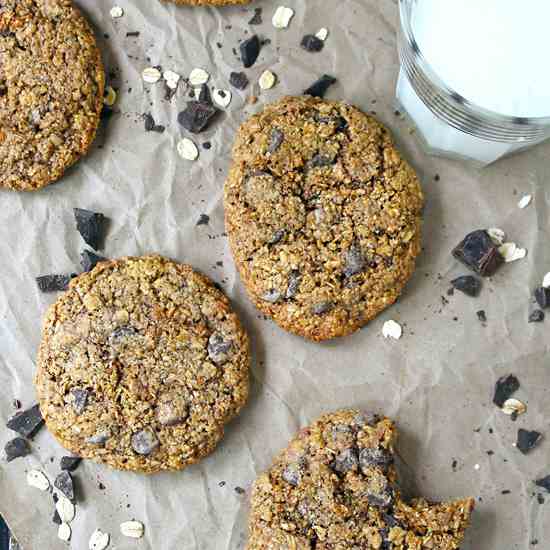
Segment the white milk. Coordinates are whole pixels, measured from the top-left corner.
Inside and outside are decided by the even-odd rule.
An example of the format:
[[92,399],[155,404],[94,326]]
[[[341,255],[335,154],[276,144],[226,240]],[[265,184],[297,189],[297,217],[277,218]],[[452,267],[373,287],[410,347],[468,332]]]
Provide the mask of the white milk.
[[[502,115],[522,117],[550,117],[550,0],[416,0],[411,21],[414,36],[425,59],[437,75],[452,89],[475,105]],[[505,154],[525,146],[525,144],[505,144],[487,141],[470,136],[452,128],[435,117],[416,95],[406,77],[401,73],[398,86],[398,99],[417,124],[429,145],[462,156],[473,158],[488,163]]]

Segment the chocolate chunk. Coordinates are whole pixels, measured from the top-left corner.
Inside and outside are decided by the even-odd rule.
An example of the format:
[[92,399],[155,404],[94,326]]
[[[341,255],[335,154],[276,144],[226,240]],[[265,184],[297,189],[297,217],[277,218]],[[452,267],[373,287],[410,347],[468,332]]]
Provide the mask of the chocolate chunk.
[[475,297],[479,295],[481,288],[481,281],[477,278],[473,276],[469,275],[464,275],[466,276],[461,276],[452,280],[451,283],[454,289],[458,290],[469,296]]
[[62,471],[55,479],[54,486],[69,500],[74,502],[75,498],[75,494],[74,485],[73,479],[71,475],[68,471]]
[[499,378],[496,383],[495,388],[493,403],[499,407],[502,408],[506,400],[508,400],[520,387],[520,383],[518,379],[512,374]]
[[343,451],[338,455],[336,457],[333,464],[333,469],[337,472],[343,474],[350,471],[357,469],[359,462],[358,454],[356,450],[352,448],[348,448]]
[[542,434],[536,431],[531,431],[523,429],[519,429],[518,431],[516,447],[524,454],[526,454],[536,447],[542,439]]
[[358,413],[353,420],[353,424],[358,427],[361,428],[365,426],[373,426],[377,424],[379,420],[379,416],[375,414]]
[[211,105],[213,104],[211,95],[210,90],[207,85],[208,84],[202,84],[199,90],[199,94],[198,99],[199,102],[204,103]]
[[124,325],[114,329],[112,333],[110,334],[109,339],[111,345],[116,344],[120,341],[129,338],[138,334],[138,331],[133,327],[129,325]]
[[334,305],[332,302],[328,301],[324,302],[321,302],[312,306],[311,311],[311,313],[317,315],[321,315],[328,312],[332,309],[333,309]]
[[110,436],[109,432],[105,431],[100,431],[93,435],[88,437],[85,439],[86,443],[101,446],[105,445],[105,444],[108,440]]
[[541,287],[536,289],[534,294],[535,298],[541,309],[546,309],[550,307],[550,288]]
[[487,318],[486,313],[484,310],[480,310],[476,312],[478,319],[481,323],[485,323],[487,322]]
[[191,101],[188,102],[185,110],[180,112],[178,116],[178,122],[187,130],[192,133],[197,134],[205,130],[219,112],[217,108],[208,103],[199,101]]
[[320,154],[316,154],[308,163],[309,168],[314,168],[332,166],[335,162],[335,158],[331,158],[327,156]]
[[144,113],[144,127],[146,132],[150,132],[163,133],[165,130],[165,126],[161,125],[157,125],[153,117],[150,113],[146,113],[145,115]]
[[282,477],[284,481],[291,485],[295,487],[298,486],[301,480],[301,473],[299,467],[295,465],[288,465],[282,473]]
[[359,464],[362,470],[366,475],[368,468],[375,466],[385,469],[393,463],[393,456],[386,450],[379,448],[363,448],[359,454]]
[[358,244],[354,243],[346,252],[344,256],[344,267],[343,272],[345,277],[349,278],[364,271],[366,263],[360,247]]
[[182,396],[171,393],[167,393],[160,398],[157,410],[157,417],[160,423],[164,426],[174,426],[182,423],[187,418],[189,413],[187,404]]
[[234,490],[237,494],[242,495],[246,493],[245,489],[239,486],[236,486],[234,489]]
[[72,278],[74,278],[77,274],[60,275],[62,274],[54,274],[50,275],[47,275],[36,277],[37,284],[40,291],[46,293],[48,292],[63,291],[67,290],[69,288],[69,284]]
[[276,289],[270,289],[265,293],[261,296],[262,300],[271,303],[275,303],[279,301],[282,297],[281,292],[280,292]]
[[250,68],[256,61],[259,55],[260,50],[261,46],[260,41],[257,35],[253,35],[253,36],[246,40],[241,43],[240,46],[241,59],[245,68]]
[[273,234],[268,244],[273,245],[278,244],[285,237],[286,233],[286,231],[282,229],[279,229]]
[[229,81],[232,86],[239,90],[244,90],[248,86],[249,82],[248,78],[244,72],[231,72]]
[[308,34],[303,37],[301,43],[301,47],[307,51],[312,53],[319,52],[323,49],[324,45],[324,41],[312,34]]
[[301,274],[298,270],[294,270],[290,272],[288,280],[288,285],[287,290],[285,296],[286,299],[291,299],[295,297],[298,292],[300,286],[301,280]]
[[72,472],[76,469],[82,460],[82,458],[77,456],[63,456],[60,461],[60,466],[61,470]]
[[62,521],[58,512],[57,509],[54,509],[54,513],[52,518],[52,522],[57,525],[61,525]]
[[131,439],[131,445],[135,452],[139,454],[144,456],[149,455],[158,448],[160,444],[155,433],[149,427],[134,434]]
[[538,487],[541,487],[545,489],[550,493],[550,475],[546,476],[546,477],[536,480],[535,483]]
[[529,323],[538,322],[543,322],[545,318],[545,312],[539,309],[534,310],[530,313],[528,320]]
[[87,405],[88,401],[89,394],[88,390],[77,388],[71,389],[71,394],[73,398],[72,401],[72,406],[78,416],[83,413]]
[[462,242],[452,251],[453,256],[460,261],[482,276],[491,276],[502,263],[504,260],[498,249],[498,247],[485,230],[476,230],[466,236]]
[[81,254],[81,258],[80,263],[82,268],[84,272],[88,272],[92,270],[98,263],[107,260],[105,257],[98,255],[93,252],[88,250],[84,250]]
[[74,214],[78,231],[86,243],[93,249],[97,250],[102,249],[106,219],[102,213],[98,213],[83,209],[78,208],[74,208]]
[[388,508],[392,506],[394,502],[394,493],[391,489],[387,487],[386,490],[374,491],[371,492],[367,491],[367,496],[369,504],[375,507],[380,508]]
[[4,448],[7,462],[10,462],[15,459],[29,455],[31,453],[31,449],[29,444],[27,440],[21,437],[17,437],[12,440],[7,442]]
[[233,344],[230,340],[226,340],[223,334],[219,332],[213,332],[209,339],[207,349],[208,355],[215,364],[219,366],[227,362],[229,358],[229,352],[231,349]]
[[253,17],[252,17],[248,23],[250,25],[258,25],[262,24],[262,9],[260,6],[259,8],[255,8],[255,12]]
[[203,214],[200,215],[198,220],[196,224],[196,226],[207,225],[209,224],[210,218],[208,215],[203,213]]
[[274,128],[271,133],[270,140],[267,150],[268,153],[271,154],[278,150],[284,140],[284,133],[280,129]]
[[16,432],[24,437],[31,438],[35,435],[35,433],[43,426],[44,422],[38,403],[32,407],[24,411],[18,412],[16,414],[9,418],[6,424],[7,428]]
[[310,95],[308,96],[323,98],[325,95],[329,87],[337,82],[337,79],[329,75],[325,74],[316,81],[308,88],[304,91],[304,95]]

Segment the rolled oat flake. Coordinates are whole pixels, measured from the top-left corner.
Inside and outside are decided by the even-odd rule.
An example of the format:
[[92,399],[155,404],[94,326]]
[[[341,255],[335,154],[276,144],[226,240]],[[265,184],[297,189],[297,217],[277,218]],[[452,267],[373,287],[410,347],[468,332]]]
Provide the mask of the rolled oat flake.
[[273,88],[276,82],[277,78],[275,74],[271,70],[267,70],[262,73],[259,79],[259,85],[262,90],[267,90]]
[[160,70],[155,67],[148,67],[143,70],[142,75],[143,80],[147,83],[153,84],[158,82],[162,76]]
[[110,537],[108,533],[105,533],[98,529],[96,529],[92,534],[89,540],[89,544],[88,546],[89,550],[103,550],[108,547],[110,541]]
[[46,491],[50,488],[50,484],[48,479],[42,471],[34,469],[27,472],[27,482],[29,486],[36,488],[42,491]]
[[131,538],[138,539],[142,537],[144,533],[144,526],[142,522],[131,520],[133,521],[127,521],[120,524],[120,531],[123,536]]
[[194,161],[199,157],[199,152],[197,147],[193,141],[188,138],[183,138],[178,142],[177,147],[178,154],[183,158],[187,160]]

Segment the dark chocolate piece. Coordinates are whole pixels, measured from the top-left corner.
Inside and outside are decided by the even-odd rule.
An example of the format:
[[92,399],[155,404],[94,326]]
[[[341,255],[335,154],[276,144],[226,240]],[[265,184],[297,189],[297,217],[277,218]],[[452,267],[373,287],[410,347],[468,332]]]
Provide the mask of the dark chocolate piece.
[[210,220],[210,217],[206,214],[202,213],[204,214],[201,214],[196,224],[198,226],[204,225],[208,225]]
[[244,72],[231,72],[229,81],[232,86],[239,90],[244,90],[248,86],[249,82],[248,78]]
[[482,276],[491,276],[504,261],[504,259],[500,253],[497,246],[490,237],[486,230],[476,230],[466,236],[462,242],[452,251],[453,256],[467,266]]
[[271,132],[270,139],[267,150],[267,152],[271,154],[278,150],[284,140],[284,133],[280,129],[274,128]]
[[325,95],[329,87],[337,82],[337,79],[329,75],[325,74],[316,81],[308,88],[304,91],[304,95],[310,95],[308,96],[323,98]]
[[106,218],[102,213],[93,212],[88,210],[78,208],[74,208],[74,214],[78,231],[86,243],[93,249],[98,250],[102,248]]
[[520,387],[520,383],[518,379],[511,373],[510,375],[499,378],[496,383],[495,388],[493,403],[499,407],[502,408],[506,400],[510,398]]
[[220,112],[217,108],[207,102],[197,101],[191,101],[187,103],[185,110],[180,112],[178,116],[178,122],[188,131],[195,134],[199,133],[206,129],[212,120]]
[[45,275],[36,277],[37,284],[40,291],[45,293],[50,292],[60,291],[64,291],[68,289],[71,279],[77,275],[75,274],[53,274],[51,275]]
[[32,407],[24,411],[18,412],[8,419],[6,426],[10,429],[18,433],[24,437],[31,438],[41,428],[44,423],[44,420],[41,414],[38,403]]
[[80,263],[83,270],[85,272],[91,271],[99,262],[105,261],[108,259],[99,255],[98,255],[93,252],[88,250],[84,250],[81,254],[81,259]]
[[199,90],[198,101],[204,103],[211,105],[213,104],[211,95],[210,90],[207,84],[202,84]]
[[62,521],[56,508],[54,511],[54,513],[52,518],[52,522],[57,525],[61,525]]
[[469,275],[464,275],[466,276],[461,276],[452,280],[451,283],[455,289],[460,291],[469,296],[474,297],[478,296],[480,292],[481,288],[481,281],[477,278],[473,276]]
[[78,416],[83,413],[88,403],[89,392],[85,389],[75,388],[70,391],[73,397],[72,406]]
[[481,323],[485,323],[487,322],[487,318],[486,313],[484,310],[480,310],[476,312],[478,319]]
[[524,454],[526,454],[536,447],[540,442],[542,438],[542,434],[537,431],[531,431],[523,429],[519,429],[518,432],[516,447]]
[[153,117],[150,113],[146,113],[145,115],[144,113],[144,127],[146,132],[150,132],[163,133],[165,130],[165,126],[161,125],[157,125]]
[[82,460],[82,458],[77,456],[63,456],[60,461],[60,468],[65,471],[72,472],[77,468]]
[[57,476],[54,482],[54,487],[58,489],[67,499],[74,502],[75,498],[75,494],[73,478],[69,472],[64,470]]
[[10,462],[15,459],[29,455],[31,453],[31,449],[29,444],[27,440],[21,437],[17,437],[6,443],[4,448],[7,462]]
[[312,34],[308,34],[303,37],[301,43],[301,47],[306,51],[314,53],[319,52],[323,49],[324,45],[324,41]]
[[528,320],[529,323],[537,322],[543,322],[545,318],[545,312],[539,309],[536,309],[530,313]]
[[245,68],[249,68],[253,66],[257,59],[259,55],[261,46],[260,41],[257,35],[254,35],[240,44],[240,49],[241,57],[243,64]]
[[541,287],[536,289],[534,294],[535,298],[541,309],[546,309],[550,307],[550,288]]
[[535,483],[538,487],[542,487],[543,488],[550,493],[550,475],[546,476],[546,477],[536,480]]
[[132,447],[136,453],[145,456],[150,454],[158,448],[160,444],[157,437],[155,433],[152,429],[146,428],[134,434],[131,439],[131,443]]
[[260,6],[259,8],[255,8],[255,12],[253,17],[249,20],[248,24],[251,25],[258,25],[262,24],[262,9]]

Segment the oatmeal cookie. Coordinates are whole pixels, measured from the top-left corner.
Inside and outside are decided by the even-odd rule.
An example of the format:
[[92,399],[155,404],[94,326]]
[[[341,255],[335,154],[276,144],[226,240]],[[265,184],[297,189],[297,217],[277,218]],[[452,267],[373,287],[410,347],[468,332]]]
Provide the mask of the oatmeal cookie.
[[0,185],[11,189],[28,191],[38,189],[59,179],[67,168],[87,152],[95,136],[102,109],[105,77],[100,55],[93,33],[88,23],[70,0],[5,0],[0,3],[0,170],[2,174]]
[[410,502],[404,502],[398,487],[393,450],[397,430],[391,420],[362,413],[356,410],[343,410],[322,417],[312,425],[301,430],[297,436],[275,461],[270,470],[257,479],[252,492],[248,550],[308,550],[312,549],[419,550],[423,549],[458,550],[474,507],[474,500],[470,498],[448,503],[431,503],[424,499],[415,499]]
[[225,219],[233,255],[249,295],[260,310],[271,317],[283,328],[313,340],[322,340],[351,333],[364,325],[397,299],[413,271],[420,248],[422,193],[416,173],[399,155],[388,131],[382,125],[353,106],[311,97],[287,97],[266,108],[243,124],[238,133],[233,152],[233,162],[225,187]]
[[248,388],[249,352],[248,339],[226,297],[205,277],[186,265],[178,264],[157,255],[101,262],[91,272],[83,274],[71,281],[69,290],[50,307],[45,318],[35,380],[41,411],[49,429],[62,445],[78,456],[105,463],[115,468],[150,473],[162,470],[176,470],[196,462],[213,451],[223,435],[225,424],[238,414],[247,398]]

